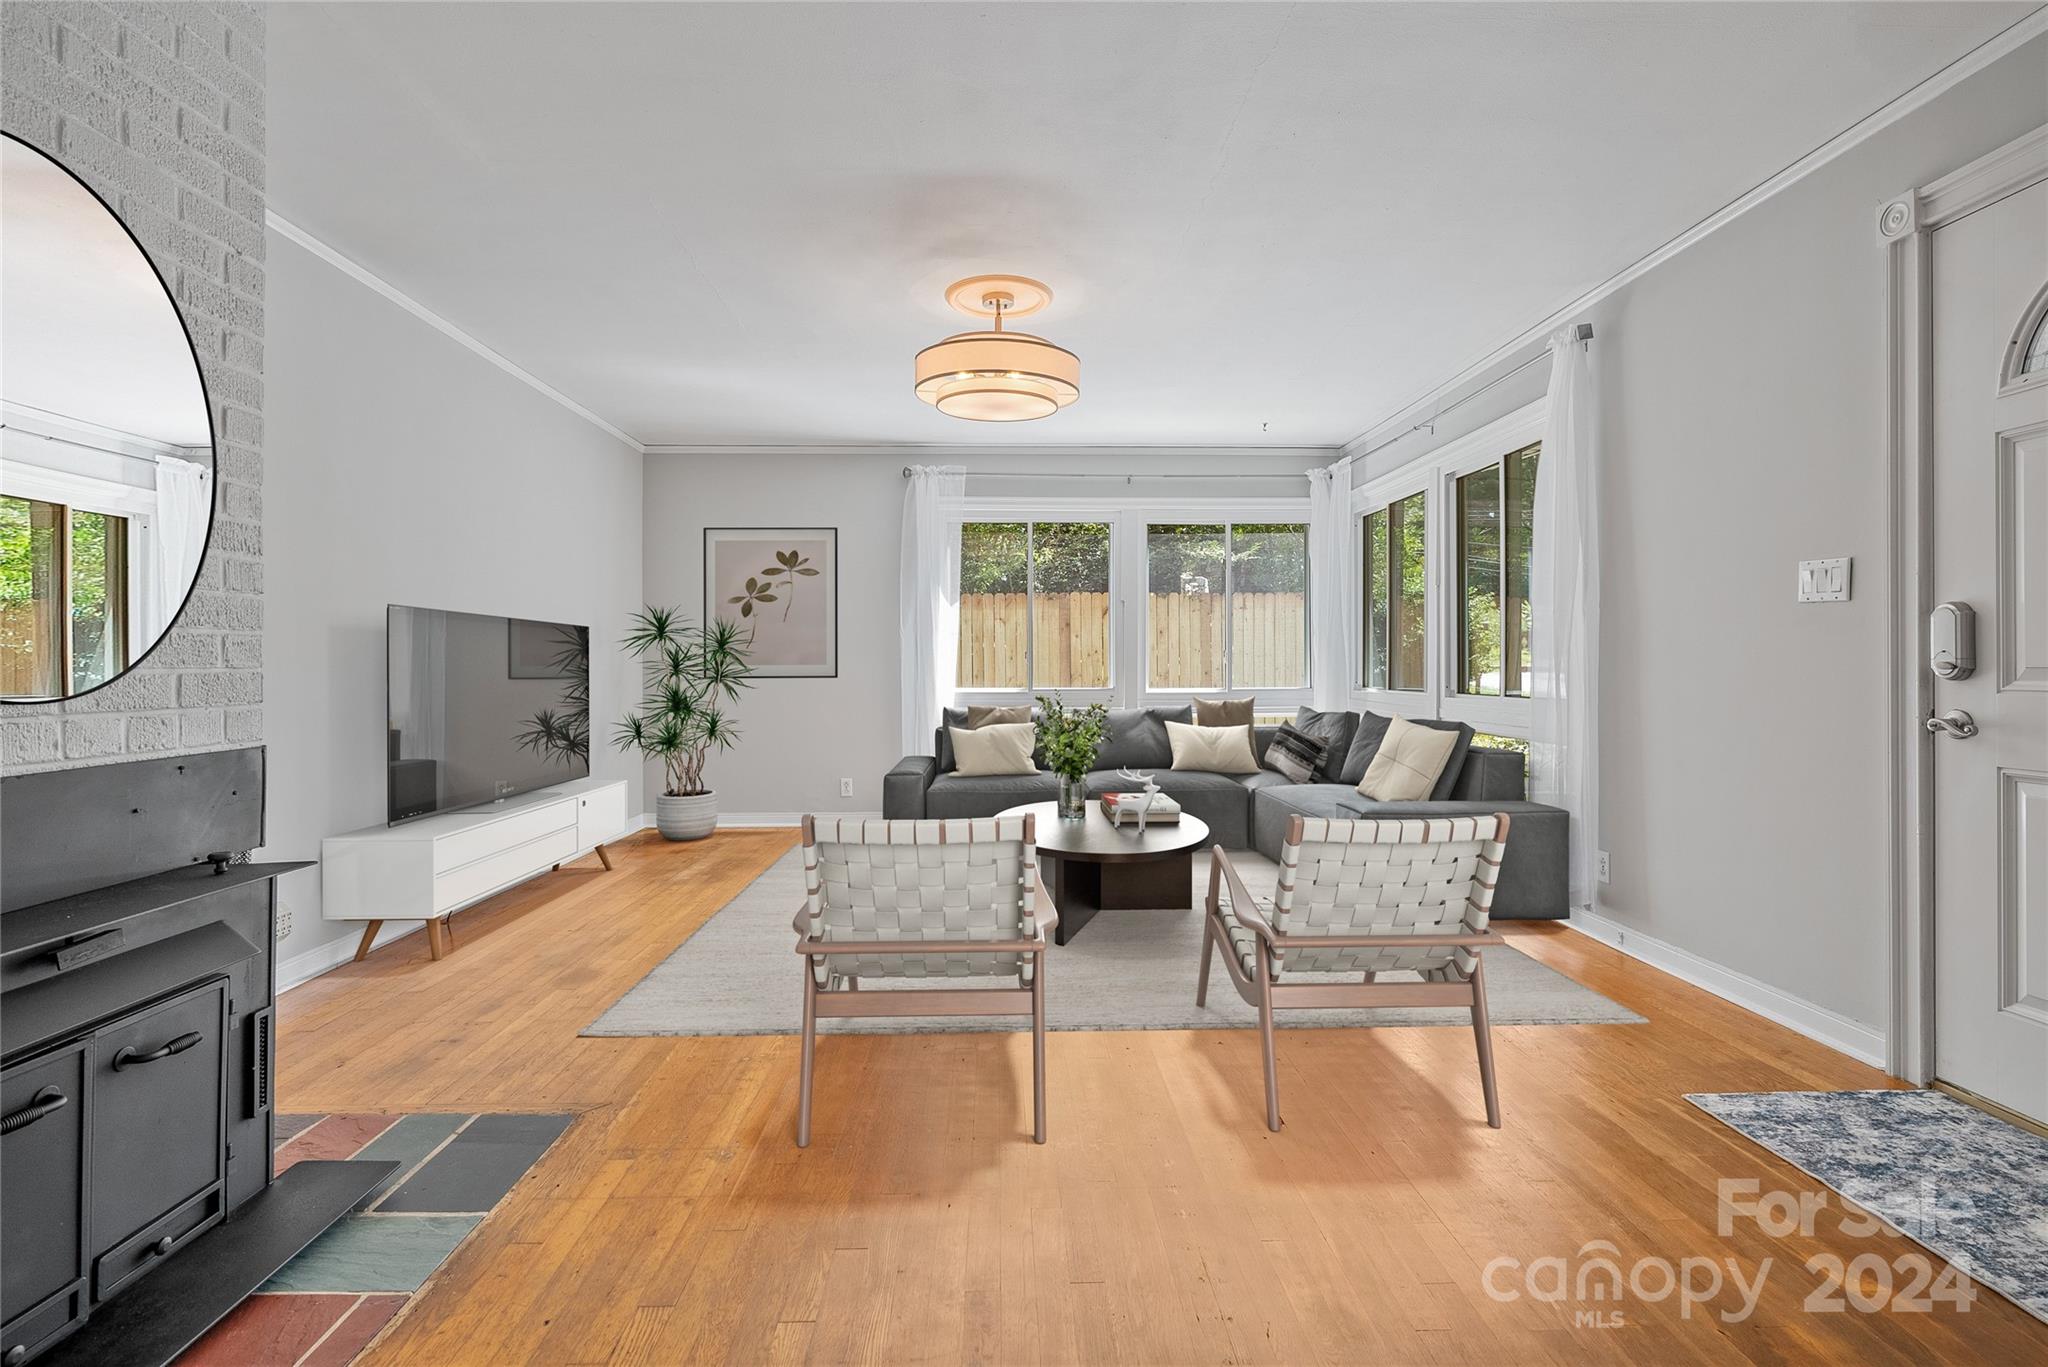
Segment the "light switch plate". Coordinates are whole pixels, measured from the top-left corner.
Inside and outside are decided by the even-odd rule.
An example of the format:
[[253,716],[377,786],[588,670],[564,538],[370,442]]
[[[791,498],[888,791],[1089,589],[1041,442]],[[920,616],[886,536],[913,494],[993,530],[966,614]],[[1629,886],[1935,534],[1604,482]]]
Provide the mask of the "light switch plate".
[[1798,567],[1798,602],[1833,602],[1848,601],[1851,596],[1851,577],[1852,557],[1802,561]]

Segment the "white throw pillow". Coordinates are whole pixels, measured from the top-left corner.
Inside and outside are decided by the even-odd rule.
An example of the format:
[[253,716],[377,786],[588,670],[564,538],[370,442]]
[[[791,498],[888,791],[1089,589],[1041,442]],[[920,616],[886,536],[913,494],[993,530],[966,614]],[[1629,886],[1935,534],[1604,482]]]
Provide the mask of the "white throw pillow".
[[1253,729],[1244,725],[1206,727],[1167,720],[1166,725],[1172,754],[1172,768],[1177,771],[1202,771],[1229,774],[1256,773],[1258,766],[1252,742]]
[[1375,801],[1415,801],[1428,799],[1458,740],[1459,732],[1415,725],[1399,717],[1393,717],[1358,788],[1360,794]]
[[977,729],[949,728],[955,760],[955,772],[964,776],[984,776],[1036,773],[1032,757],[1035,740],[1035,725],[1030,723],[986,725]]

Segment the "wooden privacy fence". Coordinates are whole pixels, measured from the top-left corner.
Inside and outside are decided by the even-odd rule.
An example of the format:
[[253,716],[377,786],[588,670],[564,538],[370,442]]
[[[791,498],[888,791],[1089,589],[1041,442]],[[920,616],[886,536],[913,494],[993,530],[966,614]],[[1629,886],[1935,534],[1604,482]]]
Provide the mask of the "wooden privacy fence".
[[34,643],[48,641],[52,635],[50,617],[51,605],[42,599],[0,604],[0,696],[15,697],[41,696],[49,691],[44,680],[37,678],[32,655]]
[[[1034,605],[1028,594],[964,594],[960,601],[959,682],[962,688],[1021,688],[1027,685],[1027,645],[1035,645],[1037,687],[1107,687],[1110,679],[1109,595],[1105,593],[1040,594]],[[1306,601],[1301,593],[1238,593],[1231,606],[1232,684],[1238,688],[1306,687]],[[1148,594],[1149,686],[1163,688],[1217,688],[1224,650],[1225,600],[1220,594]]]

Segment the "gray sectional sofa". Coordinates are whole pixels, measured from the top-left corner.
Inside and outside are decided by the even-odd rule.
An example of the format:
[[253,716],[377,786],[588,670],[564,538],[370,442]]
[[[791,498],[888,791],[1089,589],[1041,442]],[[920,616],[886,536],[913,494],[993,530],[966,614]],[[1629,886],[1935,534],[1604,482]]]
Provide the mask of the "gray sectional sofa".
[[[1296,726],[1330,743],[1330,753],[1314,782],[1296,783],[1267,768],[1244,776],[1173,770],[1165,721],[1191,721],[1191,708],[1112,709],[1109,730],[1088,785],[1092,795],[1129,787],[1115,773],[1121,766],[1152,774],[1163,791],[1208,825],[1215,842],[1229,848],[1251,848],[1277,860],[1291,816],[1346,818],[1426,817],[1501,811],[1512,816],[1510,837],[1492,912],[1502,918],[1561,918],[1567,914],[1566,875],[1568,815],[1561,809],[1525,801],[1524,757],[1514,752],[1471,746],[1468,727],[1429,800],[1386,804],[1363,797],[1356,787],[1387,720],[1372,713],[1303,713]],[[931,755],[905,757],[884,777],[883,816],[909,819],[989,816],[1011,806],[1055,799],[1058,780],[1043,767],[1031,775],[963,776],[954,771],[948,727],[966,725],[965,709],[948,709]],[[1256,747],[1261,760],[1277,727],[1257,727]]]

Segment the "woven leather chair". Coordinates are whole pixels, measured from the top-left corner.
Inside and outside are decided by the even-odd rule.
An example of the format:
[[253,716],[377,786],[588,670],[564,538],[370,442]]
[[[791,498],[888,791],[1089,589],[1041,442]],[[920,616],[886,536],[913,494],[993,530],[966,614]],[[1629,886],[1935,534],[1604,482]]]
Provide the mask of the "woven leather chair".
[[[1250,895],[1222,846],[1213,851],[1197,1003],[1205,1004],[1212,956],[1218,948],[1240,996],[1259,1010],[1269,1130],[1280,1130],[1272,1012],[1282,1008],[1454,1005],[1470,1007],[1489,1126],[1501,1127],[1488,1022],[1481,950],[1505,942],[1488,928],[1489,909],[1510,824],[1506,813],[1483,816],[1374,821],[1292,817],[1283,846],[1279,886],[1270,913]],[[1302,981],[1300,974],[1360,973],[1356,982]],[[1420,973],[1422,982],[1379,983],[1378,974],[1405,970]]]
[[[1033,1019],[1034,1141],[1046,1142],[1044,955],[1058,917],[1039,881],[1032,816],[945,820],[889,820],[806,817],[802,823],[807,901],[793,922],[805,966],[798,1146],[809,1145],[817,1019],[922,1015],[1028,1015]],[[931,980],[935,986],[878,990],[861,988],[863,977]],[[991,978],[1015,980],[1015,986],[967,987],[956,984]]]

